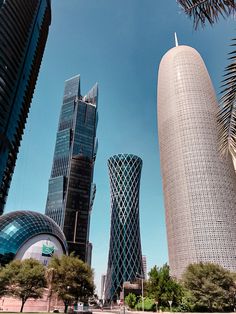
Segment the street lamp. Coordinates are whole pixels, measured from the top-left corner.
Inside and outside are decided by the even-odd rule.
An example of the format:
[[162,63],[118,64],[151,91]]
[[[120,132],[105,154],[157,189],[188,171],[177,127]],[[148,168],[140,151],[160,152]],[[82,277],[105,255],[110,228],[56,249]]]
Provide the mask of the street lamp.
[[124,281],[122,287],[123,302],[123,314],[125,314],[126,309],[125,308],[125,286],[130,283],[126,281]]
[[125,314],[125,282],[123,282],[123,313]]
[[142,310],[144,313],[144,294],[143,296],[144,292],[143,285],[144,278],[143,274],[141,275],[137,273],[136,272],[136,277],[139,279],[141,279],[142,293]]
[[155,301],[156,307],[156,312],[158,312],[158,301]]

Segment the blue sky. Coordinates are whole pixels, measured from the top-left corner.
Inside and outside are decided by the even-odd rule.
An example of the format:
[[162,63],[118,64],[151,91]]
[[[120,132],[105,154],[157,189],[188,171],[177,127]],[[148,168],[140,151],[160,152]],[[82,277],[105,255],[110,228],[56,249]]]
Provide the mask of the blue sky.
[[224,68],[227,63],[230,39],[234,37],[235,24],[232,19],[222,20],[212,28],[208,26],[203,30],[194,31],[190,21],[173,0],[52,0],[52,23],[36,88],[7,203],[6,212],[23,209],[38,211],[44,213],[58,122],[65,80],[77,74],[81,75],[81,88],[84,95],[97,81],[99,85],[99,120],[97,134],[99,146],[95,169],[94,181],[97,185],[97,193],[92,214],[90,237],[93,247],[92,266],[95,270],[95,281],[100,292],[100,275],[106,272],[109,243],[110,213],[110,201],[107,159],[112,155],[118,153],[135,153],[143,159],[140,199],[141,237],[143,254],[147,256],[148,269],[155,265],[159,266],[168,261],[163,199],[160,170],[156,115],[156,90],[158,66],[164,53],[174,45],[174,31],[178,32],[179,44],[190,45],[198,50],[204,59],[218,94]]

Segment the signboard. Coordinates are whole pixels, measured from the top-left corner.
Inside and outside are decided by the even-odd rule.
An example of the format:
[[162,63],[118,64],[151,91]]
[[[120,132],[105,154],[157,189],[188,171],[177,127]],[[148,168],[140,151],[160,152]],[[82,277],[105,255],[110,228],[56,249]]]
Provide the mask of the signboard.
[[50,245],[43,244],[42,249],[42,256],[50,257],[53,256],[54,252],[54,246],[48,246]]

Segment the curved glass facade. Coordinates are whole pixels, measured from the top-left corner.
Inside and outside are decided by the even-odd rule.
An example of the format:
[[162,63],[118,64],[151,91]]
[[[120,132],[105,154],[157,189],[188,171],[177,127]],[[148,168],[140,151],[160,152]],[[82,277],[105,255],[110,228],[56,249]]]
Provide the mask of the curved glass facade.
[[54,236],[60,242],[66,254],[67,246],[65,236],[57,224],[50,218],[40,213],[29,211],[16,211],[4,215],[0,217],[0,264],[4,265],[14,258],[17,253],[26,241],[35,236],[42,234],[49,234]]
[[46,42],[51,20],[51,7],[50,0],[36,0],[32,1],[24,0],[5,0],[0,2],[0,95],[0,216],[3,212],[9,188],[17,157],[22,136],[29,110]]
[[73,252],[84,261],[90,264],[91,256],[91,245],[89,241],[90,217],[96,190],[96,186],[92,183],[97,146],[96,135],[97,120],[98,88],[97,84],[83,97],[80,92],[80,75],[76,76],[66,80],[64,94],[59,123],[53,161],[51,176],[49,180],[48,194],[45,214],[51,218],[62,228],[67,240],[69,253]]
[[119,299],[122,286],[125,281],[131,281],[136,280],[138,274],[143,275],[142,259],[140,233],[139,216],[139,197],[140,181],[142,165],[142,160],[137,156],[130,154],[120,154],[112,157],[108,160],[111,194],[111,217],[110,244],[105,292],[105,297],[106,301]]

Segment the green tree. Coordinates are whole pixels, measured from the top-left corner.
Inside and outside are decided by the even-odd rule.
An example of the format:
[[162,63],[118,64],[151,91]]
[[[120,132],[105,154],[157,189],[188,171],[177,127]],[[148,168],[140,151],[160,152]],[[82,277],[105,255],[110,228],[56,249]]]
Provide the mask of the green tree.
[[234,306],[234,298],[236,291],[236,287],[233,276],[229,271],[218,265],[210,263],[201,263],[197,264],[190,264],[183,275],[183,281],[186,288],[189,289],[194,299],[195,309],[199,310],[210,311],[226,311],[233,310]]
[[[227,155],[230,153],[234,160],[236,157],[236,108],[235,104],[236,100],[236,69],[235,62],[236,58],[235,41],[235,37],[232,41],[233,50],[229,55],[230,64],[225,69],[222,85],[220,104],[218,115],[219,137],[219,149],[222,155]],[[200,25],[204,27],[207,22],[208,22],[212,25],[219,20],[220,15],[225,18],[236,13],[236,0],[177,0],[177,1],[183,9],[186,14],[191,18],[193,18],[193,23],[196,30]]]
[[89,266],[78,258],[72,255],[68,256],[64,255],[60,258],[55,256],[50,260],[49,268],[53,269],[53,276],[51,284],[52,286],[52,290],[57,293],[59,297],[63,300],[65,307],[64,311],[66,314],[68,306],[74,303],[79,301],[83,302],[87,302],[89,297],[93,295],[94,291],[93,272]]
[[10,295],[20,299],[22,303],[21,307],[20,312],[22,312],[26,301],[30,298],[38,299],[38,298],[42,297],[45,286],[46,288],[45,271],[44,266],[36,260],[32,259],[26,259],[22,261],[16,260],[7,265],[0,270],[0,284],[3,284],[3,288],[2,295]]
[[135,308],[136,302],[137,304],[137,299],[135,294],[131,293],[129,293],[125,298],[125,302],[129,307],[130,308],[132,309]]
[[146,286],[146,292],[149,297],[154,299],[158,304],[160,306],[168,307],[169,305],[168,301],[172,301],[174,306],[178,305],[181,301],[183,294],[183,289],[181,285],[170,276],[169,269],[169,265],[165,264],[159,268],[156,266],[153,267],[149,273],[149,279]]
[[147,311],[153,311],[155,308],[155,300],[151,298],[147,297],[145,297],[143,301],[143,303],[142,302],[142,298],[139,298],[139,300],[135,307],[137,311],[138,310],[142,311],[143,305],[144,303],[144,310]]
[[178,305],[175,309],[176,312],[192,312],[194,309],[195,304],[194,303],[194,299],[191,292],[187,289],[183,287],[183,291],[182,289],[183,294],[181,300]]
[[3,269],[4,268],[0,266],[0,297],[4,296],[5,294],[6,296],[7,282],[8,282],[6,277],[1,275]]

